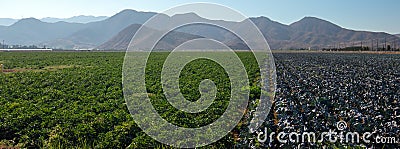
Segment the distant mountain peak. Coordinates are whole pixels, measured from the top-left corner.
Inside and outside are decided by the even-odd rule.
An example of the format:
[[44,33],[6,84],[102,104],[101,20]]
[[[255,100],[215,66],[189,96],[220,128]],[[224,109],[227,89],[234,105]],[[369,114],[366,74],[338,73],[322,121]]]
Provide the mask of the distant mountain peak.
[[321,19],[316,17],[308,16],[306,17],[305,17],[298,21],[291,24],[291,25],[296,24],[302,23],[315,24],[325,24],[334,25],[338,27],[339,27],[339,26],[333,23],[326,20]]
[[335,24],[325,20],[319,18],[313,17],[304,17],[304,18],[300,20],[289,25],[292,29],[299,31],[306,32],[311,32],[320,34],[333,35],[339,33],[343,28]]
[[285,25],[279,22],[272,20],[270,18],[263,16],[259,16],[261,17],[256,17],[250,18],[250,20],[257,24],[258,23],[264,23],[264,24],[266,23],[271,24],[271,23],[280,25],[284,26],[288,26],[286,25]]
[[108,18],[108,20],[117,19],[115,18],[120,19],[132,19],[134,17],[138,17],[141,21],[144,18],[149,18],[154,15],[158,13],[150,12],[142,12],[130,9],[126,9],[124,10],[123,10],[112,16]]
[[20,20],[19,21],[19,22],[24,21],[29,21],[42,22],[38,19],[34,18],[30,17],[32,18],[24,18]]
[[137,13],[138,11],[131,9],[125,9],[121,11],[116,14],[116,15],[120,14],[131,13]]
[[13,24],[12,26],[19,26],[23,25],[25,26],[27,24],[42,24],[46,22],[43,22],[35,18],[24,18],[20,20]]
[[317,17],[311,16],[306,16],[302,19],[304,19],[308,20],[306,19],[311,20],[315,20],[326,21]]
[[264,16],[261,16],[257,17],[253,17],[250,19],[257,19],[264,20],[273,21],[269,18]]
[[123,10],[112,16],[112,17],[117,16],[125,15],[140,14],[158,14],[154,12],[136,11],[138,10],[129,9],[125,9]]
[[183,17],[181,16],[188,17],[186,16],[195,17],[201,17],[199,15],[193,12],[188,12],[190,13],[185,13],[175,14],[171,17]]

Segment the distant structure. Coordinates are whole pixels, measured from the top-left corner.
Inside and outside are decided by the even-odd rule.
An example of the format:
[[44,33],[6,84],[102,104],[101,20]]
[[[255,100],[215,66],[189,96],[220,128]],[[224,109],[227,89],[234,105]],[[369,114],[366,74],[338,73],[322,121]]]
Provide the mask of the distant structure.
[[22,51],[53,51],[53,49],[49,48],[45,47],[47,46],[45,45],[42,47],[41,47],[34,45],[28,45],[30,46],[24,45],[7,45],[5,44],[5,40],[1,41],[3,42],[2,44],[0,43],[3,46],[1,47],[0,48],[0,52],[5,52]]
[[21,51],[19,52],[26,51],[53,51],[53,49],[0,49],[0,51],[9,52],[13,52],[16,51],[14,52]]
[[334,43],[333,47],[331,44],[321,45],[320,48],[324,51],[400,51],[400,45],[399,38],[387,37],[382,37],[378,38],[373,38],[366,40],[353,41],[343,42]]
[[73,49],[76,51],[92,51],[94,49],[88,49],[78,48]]

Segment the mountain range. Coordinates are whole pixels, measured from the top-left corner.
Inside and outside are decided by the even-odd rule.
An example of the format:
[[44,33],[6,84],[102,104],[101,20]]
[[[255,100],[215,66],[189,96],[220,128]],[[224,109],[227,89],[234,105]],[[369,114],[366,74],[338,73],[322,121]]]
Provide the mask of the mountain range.
[[79,15],[81,16],[76,16],[68,18],[58,18],[48,17],[40,19],[41,21],[51,23],[61,22],[78,23],[87,23],[100,21],[104,20],[108,18],[107,16],[91,16]]
[[[142,41],[148,41],[148,39],[153,38],[157,38],[153,36],[161,35],[162,33],[161,31],[143,26],[139,24],[134,24],[129,26],[123,30],[117,35],[108,41],[104,43],[97,48],[102,49],[126,49],[131,41],[131,40],[138,29],[141,27],[142,31],[149,35],[140,39]],[[178,46],[187,41],[194,39],[203,38],[202,36],[194,35],[186,33],[176,31],[172,31],[163,36],[163,38],[155,45],[154,49],[162,50],[163,49],[173,49]]]
[[[52,23],[60,22],[77,23],[88,23],[93,22],[100,21],[104,20],[108,18],[107,16],[91,16],[79,15],[81,16],[76,16],[68,18],[58,18],[48,17],[40,19],[39,20],[43,22]],[[4,18],[0,18],[0,26],[9,26],[19,21],[21,19]]]
[[[22,19],[9,26],[0,26],[0,39],[4,39],[9,44],[18,44],[27,45],[31,44],[44,45],[48,47],[69,49],[86,48],[94,48],[108,50],[124,50],[128,45],[130,40],[139,27],[143,24],[151,17],[157,14],[153,12],[140,12],[133,10],[124,10],[111,17],[98,17],[94,18],[90,17],[80,16],[82,22],[85,17],[87,22],[73,23],[55,19],[47,18],[47,22],[32,18]],[[349,45],[362,42],[366,45],[370,42],[399,41],[400,37],[386,33],[380,32],[357,31],[346,29],[328,21],[313,17],[306,17],[289,25],[287,25],[271,20],[266,17],[256,17],[249,19],[256,25],[267,40],[272,49],[284,49],[317,48],[330,47],[342,44]],[[178,28],[161,42],[158,48],[172,48],[183,41],[191,39],[208,37],[217,40],[235,49],[247,49],[246,45],[234,34],[224,29],[214,26],[198,24]],[[169,16],[161,14],[163,21],[152,26],[146,26],[146,29],[155,33],[164,29],[169,25],[182,20],[208,20],[192,13]],[[242,31],[246,31],[246,22],[235,22],[219,20],[212,20],[210,21],[234,27]]]

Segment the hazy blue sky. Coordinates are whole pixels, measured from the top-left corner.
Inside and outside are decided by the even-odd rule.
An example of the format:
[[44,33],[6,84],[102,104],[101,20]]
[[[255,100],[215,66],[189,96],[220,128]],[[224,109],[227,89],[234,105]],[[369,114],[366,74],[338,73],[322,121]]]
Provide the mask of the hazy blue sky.
[[[258,16],[265,16],[282,23],[289,24],[306,16],[315,16],[335,23],[346,28],[358,30],[381,31],[392,33],[400,33],[400,0],[315,0],[220,0],[203,0],[202,2],[211,2],[221,4],[238,10],[244,14],[251,17]],[[200,1],[186,0],[152,0],[148,1],[140,0],[0,0],[0,18],[24,18],[33,17],[37,18],[50,17],[56,17],[63,18],[80,15],[110,16],[124,9],[132,9],[142,11],[148,11],[161,12],[176,5]]]

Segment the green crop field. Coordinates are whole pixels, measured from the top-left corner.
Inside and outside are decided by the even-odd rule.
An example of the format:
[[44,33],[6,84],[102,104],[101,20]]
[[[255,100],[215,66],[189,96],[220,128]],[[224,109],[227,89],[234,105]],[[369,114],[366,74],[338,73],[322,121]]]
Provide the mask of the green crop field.
[[[4,65],[4,69],[0,76],[0,147],[45,148],[171,148],[154,140],[143,132],[135,123],[125,103],[122,85],[122,70],[125,53],[121,52],[0,52],[0,63]],[[275,101],[266,121],[262,128],[267,127],[269,132],[281,132],[288,122],[293,129],[305,131],[299,128],[307,127],[321,132],[335,126],[335,122],[343,120],[349,123],[349,129],[360,131],[375,131],[377,126],[383,123],[400,120],[398,104],[400,97],[400,56],[387,54],[347,54],[325,53],[278,53],[274,55],[277,68],[277,89]],[[156,52],[151,54],[147,69],[150,73],[146,74],[146,88],[153,105],[159,114],[169,122],[180,126],[194,128],[206,125],[218,119],[224,112],[228,104],[231,91],[228,77],[223,68],[213,61],[200,59],[191,62],[183,68],[180,77],[180,89],[186,99],[194,101],[201,97],[198,87],[202,80],[207,79],[214,81],[218,91],[216,100],[206,111],[195,114],[186,113],[177,110],[168,103],[163,94],[160,76],[162,65],[169,53],[163,52]],[[242,120],[232,131],[219,141],[204,148],[283,147],[293,147],[297,144],[281,144],[275,140],[270,144],[247,140],[257,135],[248,134],[249,114],[260,95],[258,65],[252,54],[248,52],[236,52],[246,69],[250,85],[250,101],[249,108]],[[393,134],[398,136],[398,127],[384,125],[382,134]],[[324,145],[341,147],[341,143],[326,143],[305,144],[310,147],[320,147]]]
[[[5,146],[58,148],[59,147],[90,147],[110,148],[141,147],[162,147],[162,144],[158,143],[147,136],[136,126],[126,106],[123,96],[121,78],[124,53],[114,52],[42,52],[12,53],[0,52],[1,61],[4,65],[4,73],[0,75],[0,116],[0,140]],[[207,60],[197,60],[189,64],[184,70],[181,77],[182,82],[190,82],[182,85],[184,96],[194,101],[201,96],[196,88],[190,88],[205,78],[215,80],[219,91],[216,102],[211,106],[209,110],[197,115],[179,112],[167,104],[162,95],[162,87],[157,74],[148,74],[148,91],[153,94],[153,102],[162,116],[179,125],[193,127],[200,125],[205,125],[219,117],[223,112],[227,105],[230,93],[229,84],[229,79],[221,68],[217,64]],[[168,54],[163,52],[152,54],[148,69],[157,69],[153,73],[161,71],[162,62]],[[257,71],[249,53],[238,54],[248,61],[246,67],[253,71]],[[233,146],[233,140],[229,134],[226,138],[211,146]],[[248,74],[256,74],[250,70]],[[254,81],[255,75],[250,75]]]

